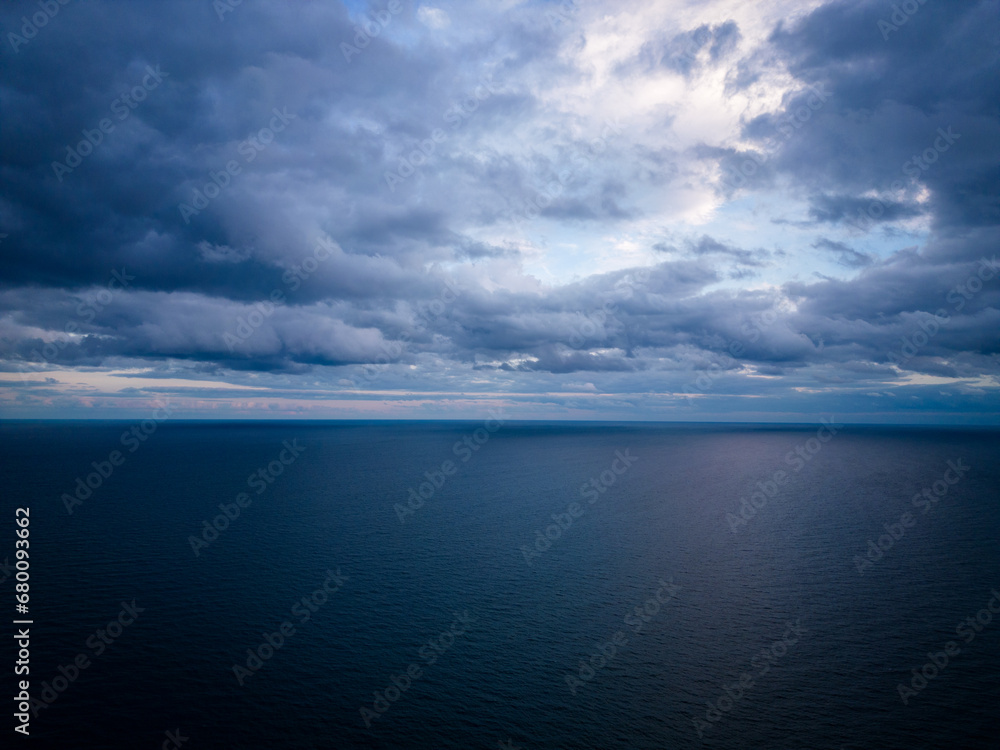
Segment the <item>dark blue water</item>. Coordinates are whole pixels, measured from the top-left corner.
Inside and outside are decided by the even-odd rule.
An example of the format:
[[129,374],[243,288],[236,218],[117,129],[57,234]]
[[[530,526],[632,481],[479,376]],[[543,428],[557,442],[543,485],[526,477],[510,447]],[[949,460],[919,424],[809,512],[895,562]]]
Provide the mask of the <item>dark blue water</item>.
[[[29,724],[39,748],[158,748],[178,729],[185,748],[827,748],[1000,748],[1000,613],[1000,533],[1000,432],[991,430],[844,427],[817,435],[818,426],[554,425],[463,423],[166,423],[143,439],[121,437],[134,423],[0,424],[4,497],[0,557],[14,559],[15,507],[31,506],[31,694],[51,700]],[[93,471],[92,461],[109,473],[80,505],[62,496]],[[2,652],[5,689],[15,694],[11,637]],[[13,620],[14,578],[0,584],[5,616]],[[72,666],[81,653],[87,666],[74,674]]]

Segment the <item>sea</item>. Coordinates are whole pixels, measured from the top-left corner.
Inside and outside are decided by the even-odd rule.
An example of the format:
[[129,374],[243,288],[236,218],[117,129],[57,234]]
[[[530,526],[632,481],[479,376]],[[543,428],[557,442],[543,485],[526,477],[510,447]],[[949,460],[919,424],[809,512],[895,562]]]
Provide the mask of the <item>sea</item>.
[[1,657],[7,703],[4,747],[22,746],[17,727],[39,748],[195,748],[638,749],[690,748],[804,750],[1000,748],[1000,430],[990,428],[863,426],[826,420],[797,425],[517,422],[495,418],[461,422],[184,421],[180,420],[0,422],[3,519],[0,523],[0,596],[7,625]]

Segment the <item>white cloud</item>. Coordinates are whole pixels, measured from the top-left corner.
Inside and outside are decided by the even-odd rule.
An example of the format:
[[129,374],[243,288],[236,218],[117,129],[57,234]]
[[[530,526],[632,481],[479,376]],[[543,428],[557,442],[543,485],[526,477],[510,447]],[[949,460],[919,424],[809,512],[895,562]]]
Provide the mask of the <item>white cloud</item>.
[[433,29],[441,29],[450,25],[450,19],[447,13],[441,9],[428,6],[421,6],[417,12],[417,17],[420,22]]

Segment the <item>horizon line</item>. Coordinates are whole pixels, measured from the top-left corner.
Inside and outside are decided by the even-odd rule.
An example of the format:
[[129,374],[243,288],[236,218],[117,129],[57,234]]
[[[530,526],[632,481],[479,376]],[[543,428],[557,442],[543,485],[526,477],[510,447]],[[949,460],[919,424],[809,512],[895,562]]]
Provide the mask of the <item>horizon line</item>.
[[[473,423],[482,422],[484,418],[372,418],[246,417],[170,417],[166,419],[154,419],[159,423],[279,423],[283,422],[342,423],[382,423],[389,424],[412,423]],[[621,425],[722,425],[771,426],[812,426],[825,420],[824,416],[814,421],[758,421],[736,420],[654,420],[632,419],[535,419],[505,418],[501,424],[574,425],[596,424]],[[1000,422],[867,422],[835,421],[842,426],[884,427],[967,428],[1000,428]],[[0,425],[5,423],[78,422],[113,423],[130,423],[151,418],[139,416],[130,418],[120,417],[22,417],[12,418],[0,417]]]

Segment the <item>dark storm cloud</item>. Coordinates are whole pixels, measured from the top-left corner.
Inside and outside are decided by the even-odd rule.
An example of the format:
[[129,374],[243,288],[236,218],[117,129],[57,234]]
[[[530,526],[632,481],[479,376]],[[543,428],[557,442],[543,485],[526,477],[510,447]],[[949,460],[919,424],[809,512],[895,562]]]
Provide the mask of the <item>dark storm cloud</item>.
[[[383,174],[395,142],[404,149],[445,123],[448,107],[475,87],[475,78],[439,85],[446,62],[440,50],[404,50],[377,37],[348,64],[337,45],[356,36],[354,23],[338,3],[288,7],[277,2],[246,4],[220,22],[209,3],[127,4],[97,2],[68,5],[37,40],[14,53],[9,45],[3,48],[5,76],[0,95],[6,121],[0,139],[6,162],[3,167],[3,226],[11,236],[0,248],[3,282],[73,286],[100,283],[110,267],[141,268],[137,285],[154,290],[186,289],[250,299],[273,287],[286,258],[304,250],[312,238],[297,237],[290,211],[296,197],[328,182],[342,208],[319,227],[352,251],[393,255],[405,266],[413,254],[440,251],[456,239],[440,209],[385,203]],[[206,266],[199,248],[205,243],[238,248],[245,260],[222,273]],[[3,28],[17,27],[18,12],[10,5],[0,21]],[[499,95],[475,115],[482,124],[490,119],[489,107],[504,107]],[[159,83],[144,91],[141,87],[149,69],[158,71]],[[389,23],[407,24],[406,13]]]
[[846,224],[867,228],[876,223],[893,222],[921,215],[921,210],[915,205],[884,200],[874,201],[870,198],[862,198],[846,195],[820,195],[810,196],[809,216],[813,223]]
[[[827,3],[790,28],[780,24],[771,37],[778,54],[798,80],[830,91],[829,99],[774,158],[772,166],[793,177],[813,192],[830,196],[813,205],[819,221],[846,220],[854,207],[845,204],[870,191],[877,191],[887,213],[902,217],[915,211],[911,201],[923,186],[931,192],[926,208],[936,227],[990,226],[1000,221],[1000,125],[994,104],[1000,97],[1000,77],[996,76],[998,7],[995,1],[923,4],[886,38],[878,22],[890,18],[893,8],[875,0]],[[791,102],[784,115],[794,114],[795,102]],[[901,206],[896,195],[907,196]]]

